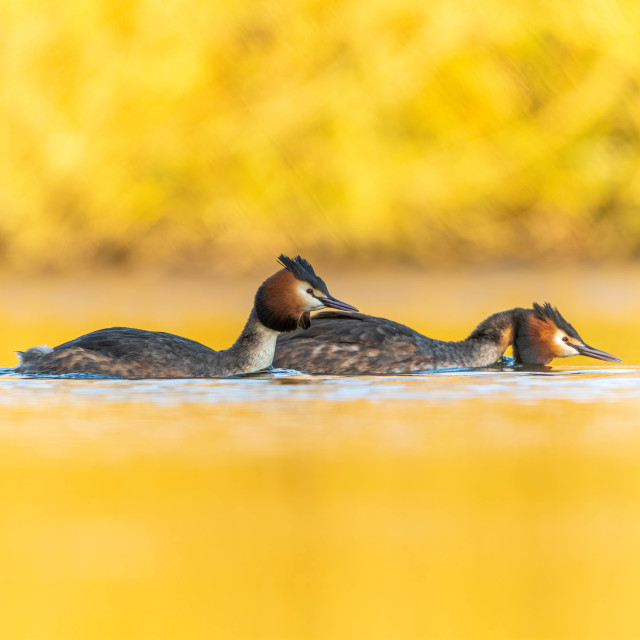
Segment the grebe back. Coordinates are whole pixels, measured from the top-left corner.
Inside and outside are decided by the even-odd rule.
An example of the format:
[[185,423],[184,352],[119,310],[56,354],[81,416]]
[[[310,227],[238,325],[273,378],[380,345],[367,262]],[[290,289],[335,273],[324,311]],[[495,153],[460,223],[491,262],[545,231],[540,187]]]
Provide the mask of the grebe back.
[[310,324],[310,312],[329,307],[342,310],[355,310],[351,306],[332,297],[322,279],[316,275],[311,265],[302,257],[290,258],[281,254],[278,260],[283,268],[265,280],[256,293],[254,304],[246,324],[236,342],[226,350],[216,351],[198,342],[168,333],[121,327],[103,329],[89,333],[55,347],[34,347],[24,352],[18,352],[21,361],[15,371],[19,373],[56,375],[78,373],[103,375],[129,379],[153,378],[218,377],[259,371],[271,365],[278,333],[308,328]]
[[465,340],[457,341],[443,341],[430,338],[404,325],[390,320],[359,313],[324,312],[315,316],[312,328],[307,332],[293,332],[278,337],[273,365],[277,367],[331,375],[400,374],[447,368],[466,368],[490,366],[499,360],[508,346],[513,345],[515,362],[531,364],[548,364],[554,358],[575,355],[584,355],[612,362],[621,362],[616,357],[586,345],[571,325],[550,304],[540,305],[534,303],[532,309],[516,308],[494,314],[482,321]]

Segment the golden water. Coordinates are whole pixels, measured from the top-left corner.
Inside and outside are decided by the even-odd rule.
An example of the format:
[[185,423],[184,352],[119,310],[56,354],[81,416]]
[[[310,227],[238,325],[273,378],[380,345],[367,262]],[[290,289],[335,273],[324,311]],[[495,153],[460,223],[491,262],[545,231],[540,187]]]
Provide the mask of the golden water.
[[[407,289],[390,288],[382,279],[347,279],[330,287],[335,296],[446,338],[463,335],[488,312],[549,297],[589,342],[624,358],[622,366],[579,358],[556,362],[550,371],[487,370],[386,378],[321,378],[286,374],[222,380],[137,381],[22,378],[5,371],[0,380],[0,637],[9,639],[288,638],[636,638],[640,636],[640,385],[637,294],[634,279],[572,275],[553,281],[550,292],[518,294],[514,276],[496,276],[484,293],[472,279],[403,280]],[[0,365],[13,365],[11,349],[61,341],[102,325],[125,324],[175,331],[220,346],[234,336],[253,286],[242,284],[234,295],[221,283],[169,285],[171,304],[165,304],[160,283],[101,282],[99,295],[86,283],[4,283],[5,295],[15,303],[5,310]],[[214,328],[205,325],[222,299],[227,312]],[[525,282],[534,290],[545,277],[537,274]],[[221,291],[216,302],[204,295]],[[599,295],[582,299],[586,289]]]

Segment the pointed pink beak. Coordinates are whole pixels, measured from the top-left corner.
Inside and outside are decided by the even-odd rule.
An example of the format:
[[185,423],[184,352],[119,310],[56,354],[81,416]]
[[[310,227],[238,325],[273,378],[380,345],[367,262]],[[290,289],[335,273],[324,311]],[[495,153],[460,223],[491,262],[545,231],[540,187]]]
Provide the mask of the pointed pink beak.
[[336,299],[331,296],[325,297],[316,297],[321,302],[327,307],[345,311],[358,311],[358,309],[344,302],[340,301]]
[[609,362],[622,362],[622,360],[617,357],[613,355],[585,344],[572,344],[571,346],[578,351],[579,354],[601,360]]

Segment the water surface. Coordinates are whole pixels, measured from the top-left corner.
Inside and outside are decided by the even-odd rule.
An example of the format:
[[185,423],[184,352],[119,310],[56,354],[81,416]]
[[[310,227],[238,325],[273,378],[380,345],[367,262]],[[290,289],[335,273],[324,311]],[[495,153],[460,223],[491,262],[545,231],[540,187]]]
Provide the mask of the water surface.
[[[588,343],[622,357],[624,364],[610,365],[582,358],[555,361],[550,369],[495,368],[386,377],[318,377],[286,372],[216,380],[127,380],[24,377],[0,369],[0,637],[10,639],[265,639],[634,638],[640,637],[637,607],[640,579],[640,348],[636,328],[640,319],[638,275],[574,274],[558,270],[548,277],[544,273],[484,276],[343,278],[331,290],[339,297],[442,338],[464,337],[488,313],[537,300],[555,302]],[[14,304],[4,312],[0,364],[13,365],[13,349],[61,342],[101,326],[126,325],[176,332],[218,347],[230,343],[242,322],[255,282],[231,294],[217,283],[130,283],[119,280],[109,283],[19,283],[3,288]]]
[[0,456],[3,492],[0,544],[3,637],[20,638],[444,638],[633,637],[640,629],[635,608],[640,582],[640,368],[620,366],[557,367],[534,371],[511,370],[453,371],[411,376],[346,378],[316,377],[286,372],[232,379],[144,381],[26,377],[0,371]]

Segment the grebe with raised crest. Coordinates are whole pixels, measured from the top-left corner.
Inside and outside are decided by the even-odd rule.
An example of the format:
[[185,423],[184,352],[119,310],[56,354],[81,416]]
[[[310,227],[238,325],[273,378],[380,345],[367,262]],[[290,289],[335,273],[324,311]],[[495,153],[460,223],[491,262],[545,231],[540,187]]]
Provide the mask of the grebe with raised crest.
[[582,355],[610,362],[622,362],[617,357],[587,345],[572,326],[548,303],[541,305],[534,303],[531,309],[516,308],[491,315],[480,323],[465,340],[457,341],[442,341],[427,337],[397,322],[360,313],[324,312],[314,317],[313,327],[307,332],[296,331],[278,336],[273,366],[319,374],[335,375],[400,374],[440,369],[484,367],[496,363],[511,344],[516,363],[545,365],[555,358]]
[[120,327],[97,330],[55,347],[35,347],[19,353],[20,361],[16,373],[53,375],[74,374],[93,374],[132,379],[151,378],[207,378],[249,373],[263,370],[271,365],[278,333],[310,328],[310,312],[329,307],[340,310],[357,310],[331,296],[324,281],[316,275],[310,263],[299,256],[293,259],[281,254],[278,260],[282,267],[259,287],[248,320],[236,342],[226,350],[216,351],[198,342],[168,333]]

